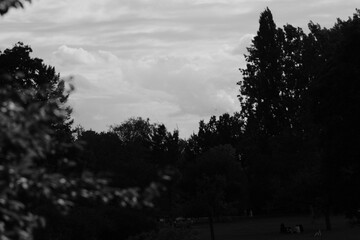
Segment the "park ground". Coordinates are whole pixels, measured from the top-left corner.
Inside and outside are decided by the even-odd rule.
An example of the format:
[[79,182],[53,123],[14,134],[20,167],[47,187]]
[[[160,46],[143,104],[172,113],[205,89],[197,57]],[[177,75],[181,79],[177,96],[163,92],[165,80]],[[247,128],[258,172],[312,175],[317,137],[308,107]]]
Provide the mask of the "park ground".
[[[214,228],[215,236],[215,240],[299,240],[311,240],[317,239],[326,240],[360,240],[360,226],[358,225],[351,224],[342,216],[331,217],[333,230],[327,232],[325,229],[324,219],[320,218],[314,220],[310,217],[284,217],[262,218],[257,218],[245,219],[234,222],[220,223],[216,223]],[[193,226],[194,231],[197,233],[199,240],[211,240],[209,226],[205,224]],[[302,224],[304,228],[304,232],[300,234],[280,234],[280,225],[282,222],[286,226],[293,227],[298,224]],[[320,228],[322,235],[321,239],[313,236]]]

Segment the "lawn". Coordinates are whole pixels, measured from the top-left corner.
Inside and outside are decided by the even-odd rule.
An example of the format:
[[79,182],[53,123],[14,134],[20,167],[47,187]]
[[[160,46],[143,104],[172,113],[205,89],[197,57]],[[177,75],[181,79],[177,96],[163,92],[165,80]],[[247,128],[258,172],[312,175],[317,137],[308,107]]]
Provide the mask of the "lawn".
[[[332,231],[325,231],[324,219],[316,219],[315,221],[309,217],[280,217],[278,218],[258,218],[246,219],[235,222],[227,223],[219,223],[215,224],[215,240],[288,240],[307,239],[312,240],[316,239],[329,240],[360,240],[360,226],[356,226],[349,224],[347,220],[343,217],[331,217],[333,229]],[[280,224],[282,223],[292,227],[298,224],[302,224],[304,228],[304,232],[300,234],[280,234]],[[211,239],[208,225],[203,224],[192,227],[197,233],[200,240],[209,240]],[[319,230],[320,228],[322,233],[322,238],[315,238],[314,233]]]

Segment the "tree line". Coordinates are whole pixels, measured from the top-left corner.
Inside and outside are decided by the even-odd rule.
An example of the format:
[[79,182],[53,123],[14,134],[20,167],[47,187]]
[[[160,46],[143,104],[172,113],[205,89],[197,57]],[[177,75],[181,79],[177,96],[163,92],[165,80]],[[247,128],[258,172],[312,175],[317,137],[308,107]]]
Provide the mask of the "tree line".
[[[246,56],[247,66],[241,70],[244,79],[239,82],[240,90],[241,116],[246,120],[244,154],[249,170],[249,183],[255,185],[250,189],[262,189],[263,193],[258,195],[262,190],[251,193],[255,204],[259,204],[256,208],[264,208],[265,204],[274,203],[270,208],[290,207],[289,204],[296,203],[291,209],[309,205],[325,214],[327,229],[331,229],[329,216],[331,212],[345,212],[351,215],[360,207],[356,203],[360,197],[357,191],[359,170],[358,151],[356,147],[359,143],[359,128],[355,117],[359,111],[357,100],[359,93],[359,70],[358,46],[360,23],[360,11],[356,10],[353,16],[346,20],[338,20],[331,29],[322,28],[319,24],[309,23],[309,33],[288,24],[281,28],[276,27],[270,10],[266,9],[260,16],[259,30],[254,38]],[[261,203],[261,198],[264,194],[266,201]]]

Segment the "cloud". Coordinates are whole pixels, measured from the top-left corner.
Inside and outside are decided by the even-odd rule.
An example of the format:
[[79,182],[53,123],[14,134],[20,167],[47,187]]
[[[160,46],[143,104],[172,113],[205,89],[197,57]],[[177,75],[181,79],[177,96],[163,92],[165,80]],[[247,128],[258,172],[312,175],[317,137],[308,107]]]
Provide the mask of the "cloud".
[[[53,61],[57,62],[59,66],[67,70],[63,71],[72,76],[76,91],[70,96],[70,103],[74,110],[75,123],[87,123],[83,126],[92,126],[92,128],[103,129],[112,124],[121,122],[129,117],[136,116],[148,117],[153,120],[169,124],[174,128],[179,125],[182,130],[184,119],[195,128],[200,118],[207,118],[213,115],[237,111],[238,107],[236,96],[237,88],[236,83],[233,79],[240,76],[236,70],[237,60],[225,51],[217,51],[211,54],[199,56],[153,55],[131,59],[123,59],[113,54],[103,50],[93,51],[65,46],[61,46],[53,53],[54,57]],[[219,71],[219,65],[225,70]],[[191,130],[185,130],[188,134]]]
[[[201,57],[187,57],[165,56],[142,59],[128,67],[133,68],[123,72],[128,72],[130,78],[143,88],[150,90],[159,90],[172,96],[171,101],[178,106],[178,111],[174,114],[195,114],[199,116],[208,116],[218,111],[234,111],[234,102],[228,98],[224,98],[225,94],[231,95],[236,87],[236,81],[232,81],[232,86],[228,89],[229,79],[228,81],[229,73],[237,74],[229,63],[236,65],[232,59],[226,59],[226,55],[222,56],[214,56],[208,55]],[[216,65],[222,64],[224,71],[217,71]],[[124,73],[126,79],[127,73]]]
[[84,64],[92,64],[96,62],[96,60],[94,56],[90,54],[82,48],[71,48],[64,45],[63,45],[58,48],[59,49],[53,53],[56,58],[61,60],[60,64],[63,65]]
[[25,9],[11,11],[0,20],[0,47],[11,47],[16,41],[22,41],[34,48],[33,56],[43,58],[45,63],[55,66],[62,76],[72,76],[76,89],[70,98],[70,103],[74,108],[76,122],[100,131],[112,124],[121,122],[129,117],[136,116],[148,117],[153,120],[165,123],[170,129],[178,127],[182,136],[187,136],[196,128],[200,119],[207,119],[211,115],[240,110],[237,98],[238,88],[236,84],[241,78],[238,68],[245,65],[243,56],[258,28],[259,13],[269,6],[279,27],[287,23],[305,28],[310,19],[326,27],[331,27],[337,17],[345,18],[353,13],[358,4],[358,0],[322,0],[322,4],[309,0],[298,1],[262,0],[94,0],[50,0],[40,1],[27,5]]
[[248,53],[247,50],[247,48],[251,46],[252,42],[253,39],[255,35],[253,34],[244,34],[246,35],[242,36],[240,40],[238,45],[234,48],[231,51],[232,54],[237,55],[243,55]]
[[[84,78],[88,81],[88,86],[93,86],[93,88],[97,88],[97,93],[110,94],[129,88],[129,83],[124,80],[123,75],[121,59],[109,52],[101,50],[93,51],[89,51],[82,48],[76,48],[65,46],[60,46],[57,50],[52,53],[51,64],[57,66],[57,70],[61,72],[63,76],[72,75],[81,75],[80,82],[83,82],[80,87],[84,86]],[[75,82],[76,84],[76,77]]]

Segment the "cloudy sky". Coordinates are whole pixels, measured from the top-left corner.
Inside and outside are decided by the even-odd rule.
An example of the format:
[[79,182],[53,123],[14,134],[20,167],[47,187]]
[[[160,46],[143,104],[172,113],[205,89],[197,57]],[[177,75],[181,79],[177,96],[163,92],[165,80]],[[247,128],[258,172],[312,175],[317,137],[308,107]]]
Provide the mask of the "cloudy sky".
[[197,129],[199,120],[227,112],[232,113],[240,110],[237,98],[238,88],[236,84],[241,78],[238,68],[244,66],[243,54],[257,30],[259,15],[267,6],[272,10],[276,24],[281,26],[287,23],[306,29],[307,23],[311,20],[325,27],[331,27],[338,17],[344,19],[353,14],[359,5],[357,0],[179,0],[33,0],[32,5],[27,4],[24,10],[12,10],[6,15],[0,18],[0,50],[11,47],[20,40],[33,48],[33,56],[43,58],[46,64],[53,65],[63,78],[72,76],[76,91],[71,95],[70,103],[74,110],[75,123],[99,131],[106,131],[111,124],[118,124],[131,117],[141,116],[157,123],[165,123],[169,130],[179,129],[181,137],[187,137]]

